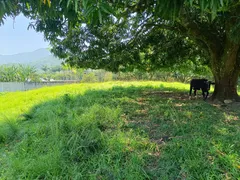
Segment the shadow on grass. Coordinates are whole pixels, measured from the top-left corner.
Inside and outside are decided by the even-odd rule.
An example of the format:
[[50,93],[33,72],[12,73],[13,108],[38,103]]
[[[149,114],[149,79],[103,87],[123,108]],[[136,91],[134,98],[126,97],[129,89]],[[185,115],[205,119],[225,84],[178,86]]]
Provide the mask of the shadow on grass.
[[8,138],[2,136],[2,148],[4,152],[1,161],[6,163],[4,170],[0,171],[0,177],[6,177],[10,175],[15,178],[47,178],[118,179],[227,179],[237,179],[240,175],[240,151],[239,111],[237,108],[221,107],[205,102],[201,99],[188,100],[188,93],[171,88],[133,87],[114,87],[109,90],[98,91],[94,90],[88,91],[83,95],[67,94],[54,100],[39,104],[22,116],[18,126],[18,131],[14,125],[14,133]]

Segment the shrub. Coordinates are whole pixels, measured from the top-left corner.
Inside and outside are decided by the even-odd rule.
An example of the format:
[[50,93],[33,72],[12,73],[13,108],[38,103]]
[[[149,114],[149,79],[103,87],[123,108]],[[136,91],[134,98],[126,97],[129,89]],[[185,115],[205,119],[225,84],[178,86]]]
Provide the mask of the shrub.
[[84,74],[82,80],[80,81],[85,82],[97,82],[97,78],[93,72],[86,74]]
[[108,81],[112,81],[113,79],[113,74],[110,72],[106,72],[104,76],[104,80],[105,82]]

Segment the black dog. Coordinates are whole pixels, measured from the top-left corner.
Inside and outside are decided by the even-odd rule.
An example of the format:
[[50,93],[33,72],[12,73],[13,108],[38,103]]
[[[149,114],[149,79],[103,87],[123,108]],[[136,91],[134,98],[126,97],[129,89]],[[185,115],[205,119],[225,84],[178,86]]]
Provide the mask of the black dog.
[[189,95],[191,98],[192,93],[192,89],[194,89],[194,96],[196,96],[196,91],[201,89],[202,91],[203,99],[206,100],[209,94],[209,92],[211,84],[216,84],[211,82],[206,79],[192,79],[190,82],[190,91]]

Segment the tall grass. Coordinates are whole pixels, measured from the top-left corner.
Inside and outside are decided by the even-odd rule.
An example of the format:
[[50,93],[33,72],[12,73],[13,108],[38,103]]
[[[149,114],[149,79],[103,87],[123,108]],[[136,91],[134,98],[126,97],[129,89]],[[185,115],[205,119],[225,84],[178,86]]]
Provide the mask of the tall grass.
[[239,122],[240,111],[236,108],[214,106],[201,100],[187,100],[188,85],[177,83],[149,82],[109,82],[107,83],[79,84],[43,88],[25,92],[7,93],[0,95],[0,115],[1,119],[0,130],[0,179],[229,179],[236,179],[240,177],[240,147],[238,143],[240,139]]

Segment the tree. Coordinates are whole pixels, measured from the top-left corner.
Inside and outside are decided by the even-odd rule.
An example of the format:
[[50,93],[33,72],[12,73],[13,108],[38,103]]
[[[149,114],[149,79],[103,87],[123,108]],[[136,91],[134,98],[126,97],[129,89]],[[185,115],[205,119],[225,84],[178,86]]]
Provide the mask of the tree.
[[[79,66],[110,69],[116,71],[128,69],[132,69],[136,67],[147,71],[183,62],[190,57],[201,57],[203,64],[207,64],[210,67],[215,79],[215,89],[213,95],[213,99],[233,99],[238,100],[237,89],[237,82],[240,70],[240,37],[238,34],[240,27],[240,4],[238,0],[168,0],[149,1],[147,0],[127,0],[123,1],[119,0],[114,1],[108,0],[96,2],[92,0],[85,0],[51,1],[51,5],[44,5],[41,9],[37,8],[39,3],[29,0],[25,0],[31,8],[21,8],[22,13],[37,21],[33,25],[37,31],[43,31],[46,38],[50,40],[53,47],[53,52],[61,58],[66,58],[68,63],[75,66]],[[21,7],[26,7],[26,3],[22,2]]]
[[51,68],[46,65],[44,65],[41,67],[41,71],[42,69],[45,73],[49,71],[50,69]]
[[18,67],[18,71],[16,72],[19,78],[18,82],[19,81],[21,82],[30,81],[35,81],[39,78],[37,78],[36,68],[32,66],[26,65],[19,65]]
[[36,72],[36,71],[35,67],[30,66],[16,65],[6,66],[8,65],[4,65],[0,66],[0,81],[5,82],[23,82],[31,80],[32,81],[37,81],[38,79]]
[[18,72],[18,68],[17,67],[13,65],[14,66],[9,66],[4,65],[0,66],[0,81],[5,82],[11,82],[18,81],[18,78],[16,72]]

